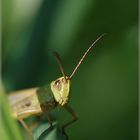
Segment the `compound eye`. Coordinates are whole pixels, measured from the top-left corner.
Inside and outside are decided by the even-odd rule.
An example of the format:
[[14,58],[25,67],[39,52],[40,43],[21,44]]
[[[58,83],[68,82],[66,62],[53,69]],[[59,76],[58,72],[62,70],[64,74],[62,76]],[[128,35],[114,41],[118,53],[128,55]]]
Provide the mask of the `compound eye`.
[[62,87],[61,81],[60,80],[56,80],[58,81],[55,81],[55,88],[60,91]]

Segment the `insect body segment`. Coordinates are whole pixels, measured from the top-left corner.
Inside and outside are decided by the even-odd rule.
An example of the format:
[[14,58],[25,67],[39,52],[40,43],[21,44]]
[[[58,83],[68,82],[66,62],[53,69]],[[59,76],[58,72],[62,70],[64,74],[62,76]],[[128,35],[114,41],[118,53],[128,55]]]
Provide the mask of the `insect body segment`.
[[[9,95],[8,97],[10,105],[10,107],[12,114],[15,117],[13,118],[19,119],[26,118],[32,115],[36,114],[40,114],[42,111],[40,107],[40,104],[36,94],[36,89],[38,88],[33,88],[31,89],[30,89],[18,91],[18,93],[14,93]],[[12,99],[15,98],[14,100]]]

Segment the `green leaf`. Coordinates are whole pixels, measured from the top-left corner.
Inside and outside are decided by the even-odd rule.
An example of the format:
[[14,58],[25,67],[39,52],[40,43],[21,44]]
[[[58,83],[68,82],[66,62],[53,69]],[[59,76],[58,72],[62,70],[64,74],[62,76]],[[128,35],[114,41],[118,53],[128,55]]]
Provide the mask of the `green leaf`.
[[57,122],[54,122],[53,125],[53,127],[51,128],[49,123],[43,123],[36,129],[35,130],[33,134],[33,136],[34,140],[65,140],[65,135],[62,134],[61,129],[60,130]]

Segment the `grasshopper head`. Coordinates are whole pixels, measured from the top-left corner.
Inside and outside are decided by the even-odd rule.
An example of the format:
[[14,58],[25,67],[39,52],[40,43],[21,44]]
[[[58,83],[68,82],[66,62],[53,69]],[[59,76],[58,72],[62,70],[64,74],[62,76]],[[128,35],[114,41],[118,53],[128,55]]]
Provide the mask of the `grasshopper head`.
[[68,102],[70,89],[71,83],[71,82],[68,78],[67,76],[66,79],[63,77],[61,77],[57,79],[56,80],[51,82],[51,89],[53,93],[54,97],[56,101],[57,102],[62,106],[66,104]]

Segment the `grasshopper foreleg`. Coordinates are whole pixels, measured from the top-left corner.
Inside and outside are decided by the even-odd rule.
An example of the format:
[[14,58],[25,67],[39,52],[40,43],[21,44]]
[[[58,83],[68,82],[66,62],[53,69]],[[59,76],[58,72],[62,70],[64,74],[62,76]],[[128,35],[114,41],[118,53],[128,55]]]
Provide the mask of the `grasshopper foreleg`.
[[42,104],[40,105],[42,110],[45,114],[50,125],[51,130],[53,128],[52,121],[48,113],[48,108],[44,105]]
[[78,120],[78,117],[76,113],[70,106],[67,105],[63,107],[72,115],[73,119],[68,122],[62,126],[62,130],[63,134],[67,137],[65,138],[68,139],[68,135],[66,134],[65,129],[67,127],[73,123]]

